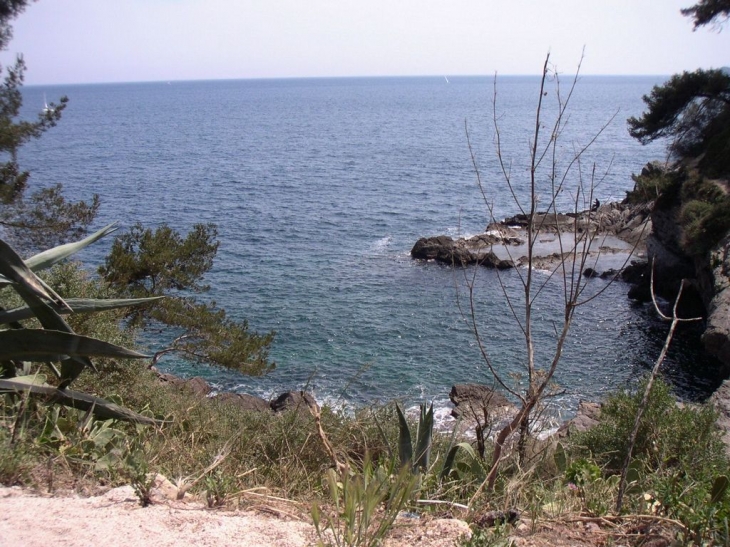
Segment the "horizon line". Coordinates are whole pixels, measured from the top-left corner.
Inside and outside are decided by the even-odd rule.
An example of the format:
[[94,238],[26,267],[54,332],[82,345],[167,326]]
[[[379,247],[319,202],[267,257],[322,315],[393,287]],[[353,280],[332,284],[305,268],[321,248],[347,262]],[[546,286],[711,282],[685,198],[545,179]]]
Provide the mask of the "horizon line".
[[[44,87],[98,85],[152,84],[194,83],[199,82],[220,82],[253,81],[298,80],[338,80],[371,79],[397,79],[410,78],[417,79],[431,78],[442,79],[446,77],[451,78],[502,78],[541,78],[540,74],[501,74],[497,73],[492,75],[482,74],[459,74],[397,75],[321,76],[275,76],[253,77],[210,78],[188,79],[131,80],[127,81],[97,81],[54,83],[32,83],[24,84],[24,88]],[[603,77],[610,78],[633,78],[659,77],[667,78],[672,75],[666,74],[578,74],[579,79],[584,77],[599,78]],[[563,73],[563,77],[573,78],[575,74]]]

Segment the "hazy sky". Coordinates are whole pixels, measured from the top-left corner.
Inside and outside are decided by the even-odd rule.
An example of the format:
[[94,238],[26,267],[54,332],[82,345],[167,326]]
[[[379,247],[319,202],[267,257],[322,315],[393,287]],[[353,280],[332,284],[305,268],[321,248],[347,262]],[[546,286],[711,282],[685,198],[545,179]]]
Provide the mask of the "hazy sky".
[[691,20],[680,15],[679,9],[694,4],[693,0],[205,0],[39,0],[15,21],[15,38],[0,59],[5,64],[17,53],[24,53],[28,66],[26,84],[319,76],[505,74],[537,74],[548,50],[560,71],[573,71],[585,45],[584,74],[671,74],[675,72],[730,65],[730,24],[721,32],[705,28],[692,32]]

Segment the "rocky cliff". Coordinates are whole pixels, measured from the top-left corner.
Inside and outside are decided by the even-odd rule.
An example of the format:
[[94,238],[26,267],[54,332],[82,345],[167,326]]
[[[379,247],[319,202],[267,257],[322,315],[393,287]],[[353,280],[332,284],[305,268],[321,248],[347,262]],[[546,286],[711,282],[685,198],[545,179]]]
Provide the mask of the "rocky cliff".
[[631,296],[641,299],[649,297],[648,286],[653,262],[655,293],[673,302],[684,278],[690,282],[683,292],[678,313],[683,317],[706,317],[706,329],[702,339],[706,351],[720,361],[725,369],[719,373],[726,375],[730,372],[730,273],[730,235],[727,228],[728,182],[703,178],[685,169],[662,170],[655,165],[648,165],[637,179],[637,186],[654,181],[658,195],[651,205],[651,218],[652,230],[646,241],[648,263],[642,279],[643,288],[632,290]]

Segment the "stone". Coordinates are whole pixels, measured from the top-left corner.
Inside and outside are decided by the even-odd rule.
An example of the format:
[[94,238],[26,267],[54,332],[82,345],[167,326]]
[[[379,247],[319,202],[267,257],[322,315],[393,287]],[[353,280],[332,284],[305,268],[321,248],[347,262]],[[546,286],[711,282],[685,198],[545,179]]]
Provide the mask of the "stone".
[[461,265],[462,266],[472,264],[477,261],[477,257],[464,247],[463,239],[459,245],[450,237],[442,235],[442,236],[420,238],[411,250],[411,254],[412,258],[417,259],[434,260],[441,263]]
[[601,404],[587,401],[580,401],[577,412],[575,417],[561,425],[556,434],[558,438],[569,436],[571,432],[584,432],[599,424],[599,420],[601,411]]
[[457,418],[463,414],[468,417],[476,415],[481,418],[484,416],[483,409],[487,409],[488,416],[501,416],[514,406],[502,395],[489,386],[478,384],[457,384],[452,386],[449,396],[450,400],[455,406],[451,413],[453,417]]
[[183,382],[183,386],[191,391],[195,395],[201,397],[205,397],[211,393],[212,389],[206,380],[200,377],[193,377]]
[[215,399],[222,402],[234,405],[246,411],[259,412],[271,412],[272,410],[269,403],[262,398],[247,394],[223,392],[216,396]]
[[309,408],[319,410],[319,406],[313,396],[307,392],[303,391],[290,391],[280,395],[279,397],[270,403],[270,408],[275,412],[281,412],[287,410],[293,410],[309,412]]

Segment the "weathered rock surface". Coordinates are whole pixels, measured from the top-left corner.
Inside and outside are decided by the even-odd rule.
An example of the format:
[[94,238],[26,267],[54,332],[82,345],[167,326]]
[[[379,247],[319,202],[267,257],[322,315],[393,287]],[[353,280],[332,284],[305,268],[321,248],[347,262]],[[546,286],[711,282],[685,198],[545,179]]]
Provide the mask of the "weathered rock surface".
[[724,365],[730,369],[730,234],[713,251],[710,256],[710,266],[712,274],[712,296],[707,305],[707,320],[706,329],[702,337],[703,344],[708,352],[718,358]]
[[262,398],[247,394],[224,392],[217,395],[216,399],[220,401],[235,405],[244,410],[256,412],[271,412],[270,403]]
[[489,386],[478,384],[457,384],[452,386],[449,396],[450,400],[455,406],[451,413],[453,417],[457,418],[460,416],[475,417],[483,421],[485,412],[490,419],[497,420],[501,419],[507,414],[514,410],[514,406],[502,395]]
[[710,398],[710,402],[714,405],[718,413],[717,425],[722,432],[726,454],[730,457],[730,380],[725,380]]
[[294,410],[306,412],[308,413],[310,408],[318,410],[319,406],[313,396],[307,392],[303,391],[290,391],[280,395],[279,397],[270,403],[271,409],[275,412],[279,412],[287,410]]
[[189,390],[194,395],[200,397],[206,397],[211,393],[212,389],[205,379],[198,377],[193,377],[188,379],[184,379],[167,373],[158,373],[159,380],[164,384],[177,387],[177,388]]
[[291,409],[309,412],[309,408],[319,409],[317,402],[310,393],[303,391],[291,391],[283,393],[271,402],[262,398],[248,394],[228,392],[219,393],[212,397],[208,397],[212,392],[211,386],[201,377],[186,379],[167,373],[161,373],[154,369],[157,374],[159,381],[164,384],[188,391],[193,395],[200,398],[209,399],[236,405],[244,410],[260,412],[280,412]]
[[[534,225],[539,235],[534,247],[532,267],[539,269],[550,269],[560,262],[573,256],[571,252],[575,239],[584,238],[584,234],[613,236],[612,244],[603,245],[604,237],[593,238],[587,250],[591,256],[607,255],[630,252],[634,246],[642,250],[644,237],[651,231],[651,224],[648,207],[614,203],[603,204],[597,211],[586,211],[574,214],[536,213]],[[420,238],[411,250],[411,256],[415,259],[433,260],[449,265],[462,266],[479,264],[491,268],[504,269],[526,265],[528,215],[516,215],[498,223],[494,222],[489,225],[485,233],[468,238],[453,239],[445,235]],[[583,243],[578,243],[576,250],[584,251]]]
[[443,264],[462,266],[476,264],[491,268],[507,269],[513,267],[513,262],[498,258],[494,253],[487,249],[491,244],[486,243],[485,236],[481,235],[467,240],[462,239],[454,240],[448,236],[441,236],[420,238],[411,250],[411,256],[416,259],[434,260]]
[[587,401],[580,401],[577,412],[575,417],[568,421],[563,423],[559,428],[557,432],[557,437],[560,438],[570,435],[571,432],[584,432],[598,425],[601,409],[601,404]]

